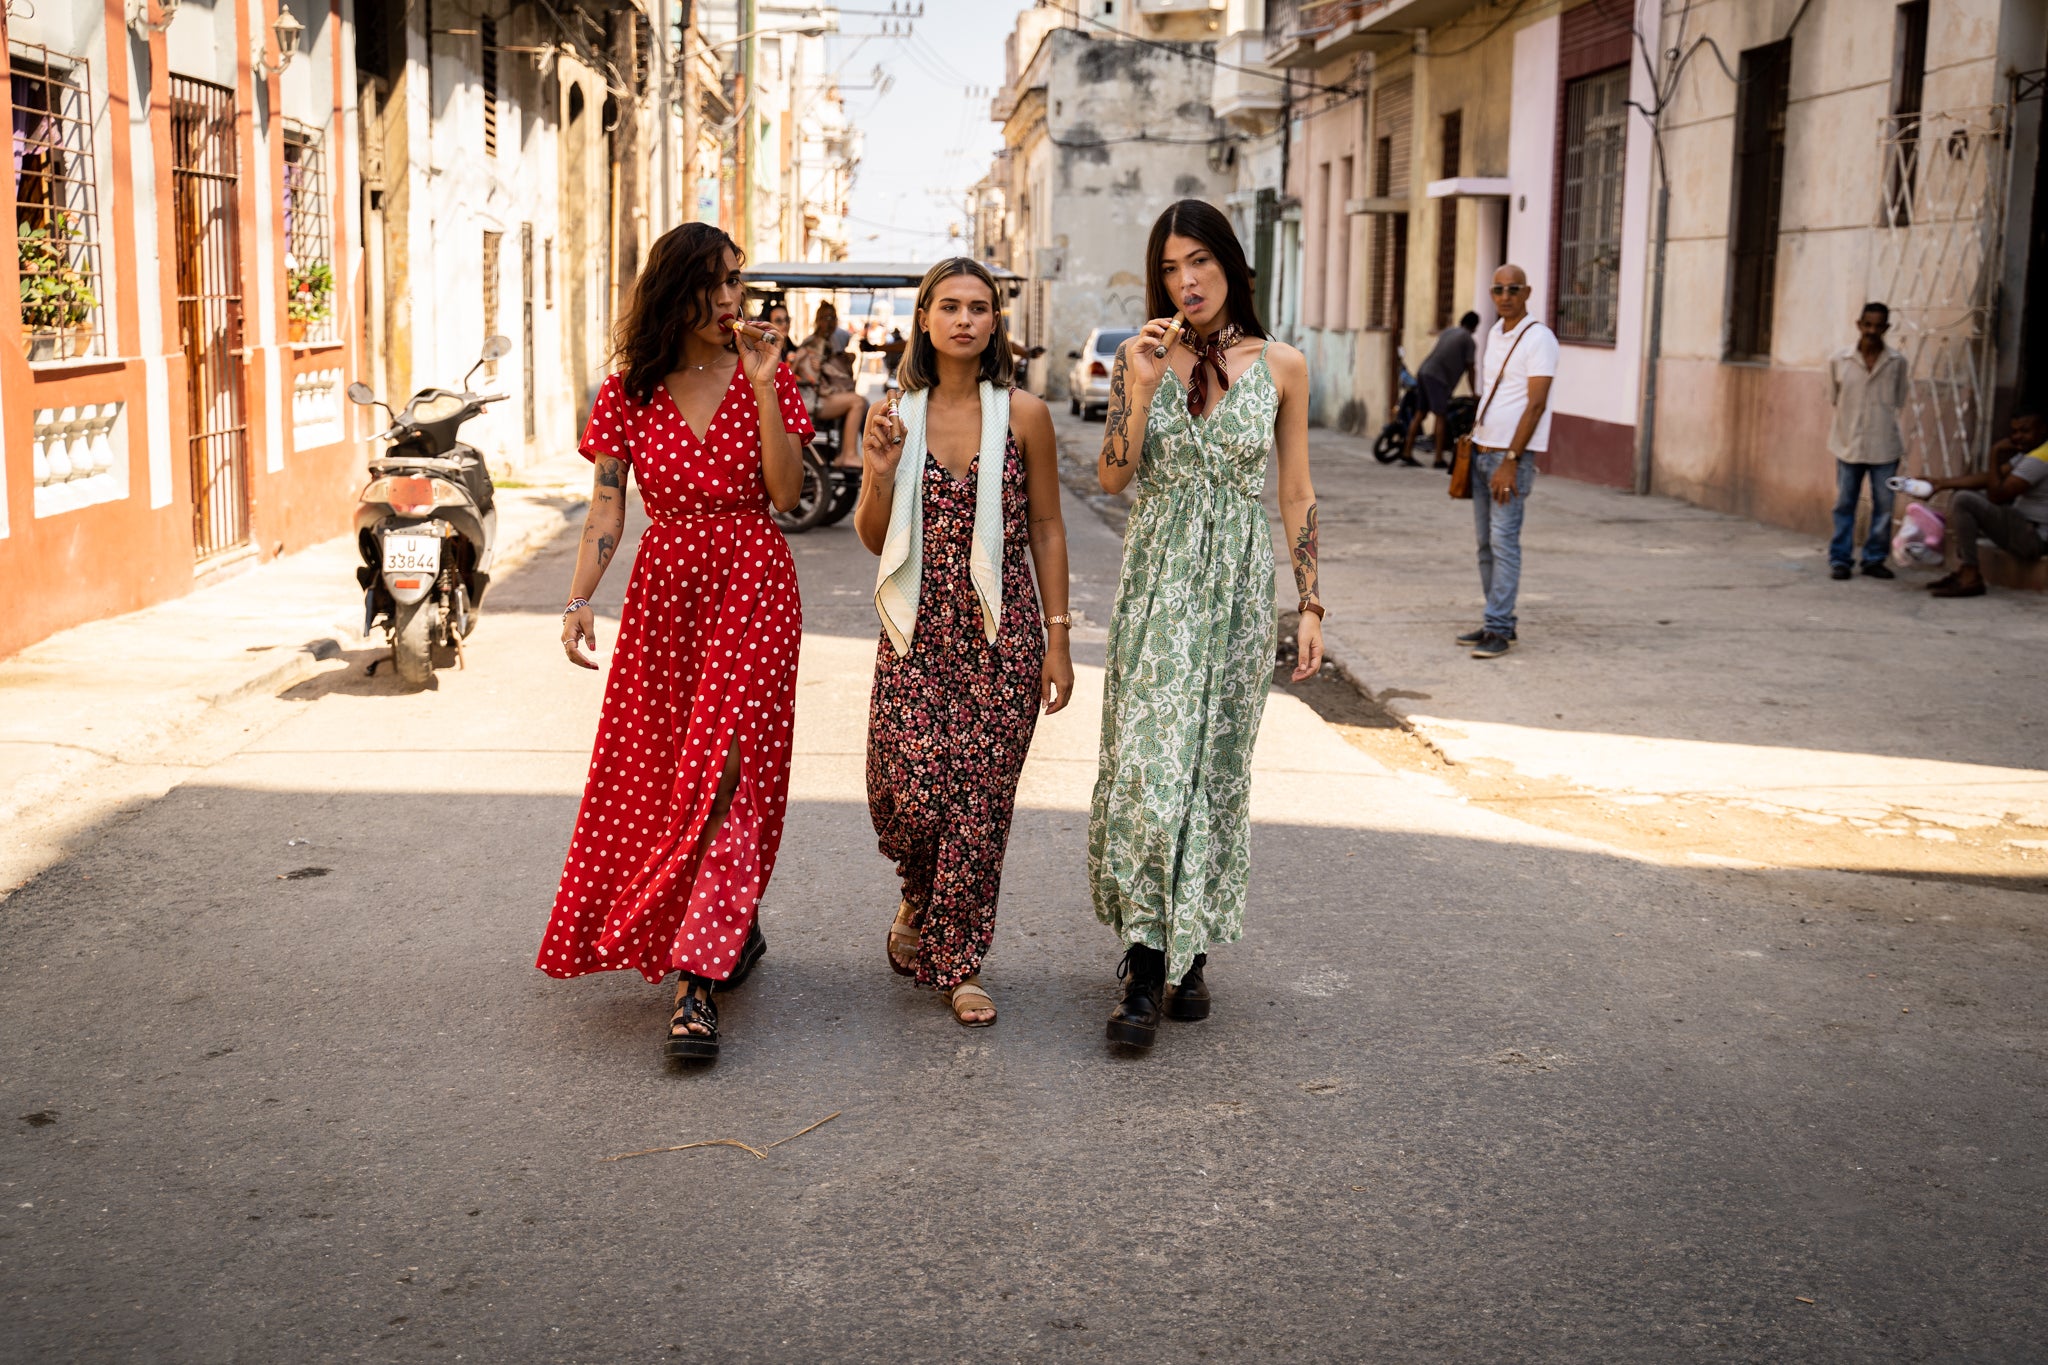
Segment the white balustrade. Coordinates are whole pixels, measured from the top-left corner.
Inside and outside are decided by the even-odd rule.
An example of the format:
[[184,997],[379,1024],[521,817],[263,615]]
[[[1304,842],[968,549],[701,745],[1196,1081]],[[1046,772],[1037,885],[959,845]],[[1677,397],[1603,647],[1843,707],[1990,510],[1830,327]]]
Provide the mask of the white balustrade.
[[342,396],[342,371],[338,368],[297,372],[294,378],[291,404],[295,449],[302,450],[335,443],[344,439]]
[[38,517],[58,514],[128,496],[125,403],[111,402],[35,411],[33,436],[34,507]]

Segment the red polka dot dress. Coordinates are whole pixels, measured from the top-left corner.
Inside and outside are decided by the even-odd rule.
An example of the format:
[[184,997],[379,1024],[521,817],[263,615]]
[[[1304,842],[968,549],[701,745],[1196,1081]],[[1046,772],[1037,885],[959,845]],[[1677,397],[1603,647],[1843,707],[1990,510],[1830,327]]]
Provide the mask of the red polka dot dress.
[[[774,864],[786,811],[801,614],[797,577],[786,540],[770,518],[762,472],[757,404],[740,368],[702,438],[690,430],[664,386],[636,405],[613,374],[601,386],[579,449],[587,459],[616,456],[629,460],[652,523],[640,538],[617,632],[591,766],[557,895],[535,965],[556,978],[631,967],[657,983],[676,969],[718,981],[730,976]],[[728,752],[737,750],[741,772],[730,810],[693,879],[691,862],[712,809]],[[790,371],[779,366],[775,378],[784,428],[803,443],[815,434]]]

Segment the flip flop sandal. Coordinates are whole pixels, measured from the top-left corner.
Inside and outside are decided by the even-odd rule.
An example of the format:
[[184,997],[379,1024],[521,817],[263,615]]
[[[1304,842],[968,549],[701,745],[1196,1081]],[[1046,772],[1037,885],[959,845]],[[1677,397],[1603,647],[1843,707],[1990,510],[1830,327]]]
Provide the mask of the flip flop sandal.
[[[995,1022],[995,1002],[978,983],[978,977],[970,977],[952,989],[949,1002],[956,1019],[962,1026],[972,1028],[987,1027]],[[965,1011],[989,1010],[992,1017],[980,1020],[971,1020],[964,1017]]]
[[[900,975],[915,976],[917,958],[921,945],[921,936],[913,916],[915,912],[907,901],[900,901],[898,911],[889,928],[885,949],[891,970]],[[902,959],[907,959],[911,965],[905,966]]]
[[[717,1011],[708,993],[700,995],[695,987],[712,983],[693,982],[673,1012],[669,1023],[665,1054],[670,1058],[697,1061],[711,1061],[717,1058],[719,1051]],[[691,1024],[700,1024],[710,1030],[702,1035],[686,1031]]]

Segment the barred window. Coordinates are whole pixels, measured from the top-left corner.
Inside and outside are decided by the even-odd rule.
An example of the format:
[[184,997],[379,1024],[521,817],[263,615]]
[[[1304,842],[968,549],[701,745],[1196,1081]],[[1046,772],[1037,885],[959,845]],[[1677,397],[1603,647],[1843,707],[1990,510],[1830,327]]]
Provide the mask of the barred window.
[[286,244],[287,313],[292,341],[333,341],[336,335],[330,206],[322,133],[297,121],[283,120],[283,202]]
[[88,68],[82,59],[53,52],[41,45],[9,41],[10,87],[21,318],[26,354],[30,361],[61,360],[106,353],[102,296],[104,285],[97,231],[97,187]]
[[1555,330],[1560,340],[1608,344],[1616,342],[1625,162],[1626,104],[1630,68],[1624,65],[1568,82],[1566,87],[1561,194],[1557,240],[1558,280],[1555,307]]

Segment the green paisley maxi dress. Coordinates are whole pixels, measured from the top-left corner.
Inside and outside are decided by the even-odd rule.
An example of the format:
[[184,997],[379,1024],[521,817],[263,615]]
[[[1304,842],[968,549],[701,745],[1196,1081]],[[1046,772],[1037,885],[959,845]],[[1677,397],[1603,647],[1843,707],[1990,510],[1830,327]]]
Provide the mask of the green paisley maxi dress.
[[1108,646],[1099,773],[1091,805],[1089,866],[1096,914],[1127,942],[1164,951],[1168,981],[1179,981],[1199,952],[1240,938],[1249,867],[1249,797],[1252,754],[1274,666],[1276,634],[1274,551],[1262,494],[1278,409],[1277,390],[1264,351],[1200,420],[1188,414],[1185,386],[1170,370],[1151,403]]

